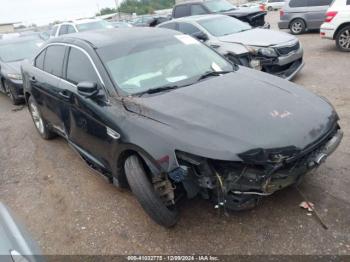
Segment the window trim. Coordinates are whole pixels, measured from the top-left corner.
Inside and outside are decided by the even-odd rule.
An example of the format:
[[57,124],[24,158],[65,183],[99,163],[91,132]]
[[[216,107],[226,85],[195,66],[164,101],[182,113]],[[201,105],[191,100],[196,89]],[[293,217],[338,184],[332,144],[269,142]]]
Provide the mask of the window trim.
[[37,55],[33,60],[33,65],[34,67],[39,69],[42,70],[36,66],[36,62],[38,57],[42,54],[44,55],[42,67],[43,67],[42,69],[43,71],[45,59],[46,57],[46,53],[47,49],[45,48],[41,50],[40,51]]
[[[68,31],[67,24],[62,24],[60,27],[58,32],[58,36],[64,35],[67,34]],[[61,32],[62,30],[62,34]]]
[[[48,74],[58,78],[67,82],[75,86],[77,86],[76,85],[70,82],[65,79],[58,77],[47,72],[35,66],[35,61],[40,54],[46,49],[51,46],[59,45],[63,46],[76,48],[81,51],[87,56],[95,71],[99,79],[99,80],[103,86],[104,89],[106,90],[104,81],[103,80],[94,62],[91,57],[87,52],[87,51],[82,48],[77,46],[73,44],[63,43],[49,43],[51,44],[47,44],[42,50],[40,50],[38,54],[34,57],[32,65],[36,68]],[[45,56],[46,58],[46,53]]]
[[180,30],[181,23],[182,25],[186,24],[184,25],[188,25],[192,26],[192,27],[197,29],[197,32],[203,33],[206,33],[202,31],[197,25],[198,24],[194,24],[190,22],[184,21],[186,22],[178,22],[178,31],[184,34],[192,36],[195,32],[191,34],[185,33],[181,31]]
[[[200,14],[199,15],[203,15],[208,14],[208,11],[205,6],[200,3],[191,3],[190,10],[190,14],[193,15],[192,12],[193,9],[191,9],[195,6],[198,6],[202,8],[202,10],[206,13]],[[197,15],[199,14],[195,14]]]
[[[56,77],[60,79],[63,79],[59,76],[57,76],[48,72],[44,70],[45,68],[45,64],[47,52],[47,50],[49,46],[48,44],[47,46],[46,46],[41,50],[40,50],[39,54],[40,54],[44,51],[45,51],[45,55],[43,64],[43,68],[41,69],[35,66],[35,61],[39,55],[35,56],[33,64],[34,67],[52,76]],[[65,47],[64,54],[62,64],[61,71],[63,77],[63,71],[65,59],[66,53],[66,49]]]
[[[65,80],[76,86],[73,82],[69,80],[67,76],[69,60],[70,58],[71,50],[74,48],[70,47],[67,49],[67,53],[66,56],[64,60],[64,69],[63,76],[65,77],[64,81]],[[97,73],[93,63],[89,60],[91,66],[92,64],[93,69],[95,72],[98,79],[101,83],[101,84],[103,83]],[[77,51],[85,54],[78,49],[76,49],[80,51]]]
[[[106,100],[104,100],[108,103],[110,103],[110,99],[109,98],[110,94],[107,89],[103,80],[94,62],[88,52],[82,48],[73,44],[64,43],[60,43],[56,42],[57,43],[52,43],[48,44],[41,49],[37,55],[33,58],[32,62],[32,66],[41,71],[49,75],[67,83],[76,88],[78,86],[74,84],[61,77],[58,77],[43,70],[35,66],[35,61],[38,56],[39,55],[44,51],[46,52],[46,50],[49,46],[58,45],[76,48],[83,52],[88,58],[94,69],[98,77],[104,91]],[[65,68],[68,61],[67,50],[66,51],[63,63],[63,69]],[[45,59],[46,57],[46,53],[45,54]]]

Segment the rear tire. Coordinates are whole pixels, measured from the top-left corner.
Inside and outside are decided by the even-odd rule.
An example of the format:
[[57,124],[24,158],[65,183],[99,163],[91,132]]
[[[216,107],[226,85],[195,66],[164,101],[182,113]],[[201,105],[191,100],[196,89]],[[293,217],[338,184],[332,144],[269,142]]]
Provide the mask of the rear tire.
[[350,52],[350,26],[346,26],[337,33],[336,38],[336,45],[339,50],[345,52]]
[[302,19],[295,19],[290,23],[289,28],[292,34],[294,35],[298,35],[304,33],[306,30],[306,24],[304,20]]
[[156,193],[152,184],[149,180],[144,169],[141,161],[139,157],[135,155],[130,155],[126,160],[124,166],[127,179],[129,184],[132,191],[143,208],[148,215],[157,223],[165,227],[172,227],[177,223],[178,219],[178,213],[176,209],[171,210],[167,207]]
[[29,97],[28,102],[28,108],[33,120],[36,129],[42,138],[46,140],[49,140],[57,136],[56,135],[56,134],[49,129],[47,123],[41,116],[41,114],[36,103],[32,97]]
[[269,11],[273,11],[273,9],[270,5],[267,9]]
[[5,89],[7,93],[10,98],[13,105],[18,105],[22,103],[23,103],[23,99],[22,98],[18,98],[18,96],[16,90],[12,86],[7,84],[6,81],[3,82],[4,88]]

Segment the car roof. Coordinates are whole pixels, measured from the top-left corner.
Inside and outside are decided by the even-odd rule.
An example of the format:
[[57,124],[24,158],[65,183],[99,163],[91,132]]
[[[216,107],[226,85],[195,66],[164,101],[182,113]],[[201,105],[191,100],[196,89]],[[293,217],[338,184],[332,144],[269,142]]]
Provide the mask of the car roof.
[[141,41],[149,39],[155,39],[164,37],[168,37],[180,34],[182,34],[178,32],[173,30],[158,28],[144,27],[134,27],[130,28],[116,28],[88,31],[70,34],[64,35],[60,37],[50,40],[49,43],[75,43],[80,40],[88,43],[95,48],[99,48],[115,44],[125,44],[136,41]]
[[58,26],[68,24],[83,24],[93,22],[103,21],[101,19],[93,18],[88,18],[86,19],[82,19],[70,21],[63,22],[59,24],[58,24],[54,26]]
[[32,40],[41,40],[43,43],[44,41],[38,34],[36,35],[20,35],[12,38],[4,39],[0,39],[0,45],[4,45],[16,43],[25,42]]

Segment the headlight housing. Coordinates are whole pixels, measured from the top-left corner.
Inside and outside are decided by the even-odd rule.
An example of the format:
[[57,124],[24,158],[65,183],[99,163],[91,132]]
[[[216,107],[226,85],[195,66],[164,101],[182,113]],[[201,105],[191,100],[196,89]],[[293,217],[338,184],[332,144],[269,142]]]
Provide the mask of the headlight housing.
[[22,75],[21,74],[13,73],[7,73],[7,77],[10,79],[15,80],[22,80]]
[[259,148],[250,150],[246,152],[239,154],[239,156],[245,163],[259,165],[273,164],[277,164],[283,162],[283,161],[287,161],[295,156],[301,151],[294,146],[287,146],[287,147],[272,149],[265,149]]
[[250,47],[246,47],[251,51],[249,52],[253,53],[257,55],[260,55],[268,57],[277,57],[278,55],[274,48],[268,47],[267,48],[263,47],[249,46]]

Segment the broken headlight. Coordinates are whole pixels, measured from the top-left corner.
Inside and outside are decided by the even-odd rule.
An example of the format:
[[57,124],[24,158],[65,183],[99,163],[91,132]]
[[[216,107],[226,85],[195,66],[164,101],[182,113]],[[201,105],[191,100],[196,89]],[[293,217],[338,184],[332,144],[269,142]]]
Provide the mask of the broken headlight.
[[297,148],[293,146],[292,146],[287,147],[274,149],[265,149],[259,148],[250,150],[243,153],[239,154],[239,156],[245,163],[258,165],[275,164],[280,163],[293,157],[299,153],[301,151],[297,149]]
[[10,79],[15,80],[22,80],[22,75],[21,74],[13,73],[7,73],[7,77]]
[[250,52],[256,55],[261,55],[267,57],[277,57],[278,55],[274,48],[267,47],[267,48],[264,47],[248,46],[248,50],[250,50]]

